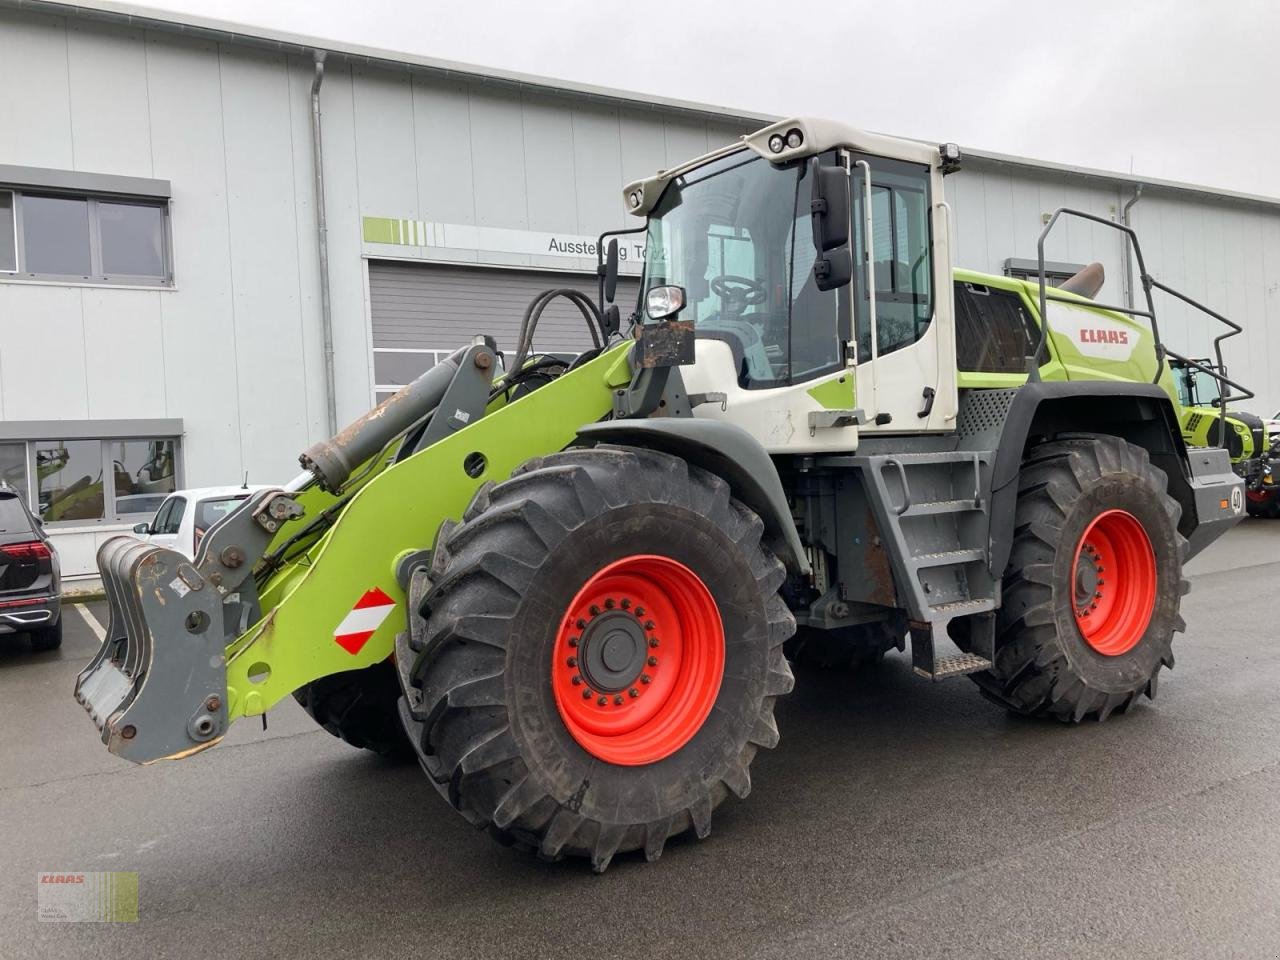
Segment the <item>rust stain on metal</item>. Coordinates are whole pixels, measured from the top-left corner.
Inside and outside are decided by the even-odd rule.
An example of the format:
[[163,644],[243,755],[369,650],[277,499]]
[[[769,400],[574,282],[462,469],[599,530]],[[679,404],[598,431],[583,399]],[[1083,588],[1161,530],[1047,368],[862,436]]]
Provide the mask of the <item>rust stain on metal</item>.
[[892,606],[896,604],[896,591],[888,554],[883,545],[872,509],[868,506],[866,511],[865,526],[868,537],[867,548],[865,552],[865,569],[874,585],[874,590],[871,596],[867,598],[870,602]]

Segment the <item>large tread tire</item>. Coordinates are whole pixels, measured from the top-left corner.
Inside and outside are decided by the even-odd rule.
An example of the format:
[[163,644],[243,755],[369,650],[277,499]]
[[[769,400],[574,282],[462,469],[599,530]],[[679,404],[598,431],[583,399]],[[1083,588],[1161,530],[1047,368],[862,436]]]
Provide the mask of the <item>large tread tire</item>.
[[[730,794],[745,799],[751,786],[748,769],[758,748],[777,744],[774,701],[794,686],[782,645],[795,630],[794,618],[778,593],[785,575],[782,563],[762,545],[763,522],[732,497],[725,481],[674,456],[636,448],[602,446],[566,451],[527,462],[507,482],[481,487],[458,524],[443,525],[432,553],[431,588],[420,609],[426,621],[403,710],[406,725],[420,740],[422,765],[441,794],[473,825],[486,829],[499,841],[538,853],[544,860],[583,855],[600,873],[617,853],[642,849],[648,861],[659,858],[668,839],[691,830],[701,839],[710,833],[712,812]],[[655,762],[628,767],[600,760],[576,741],[558,712],[551,683],[552,653],[563,613],[583,583],[607,564],[638,554],[656,554],[678,560],[704,581],[724,622],[725,671],[712,710],[685,745]]]
[[295,691],[294,697],[307,713],[325,730],[354,747],[367,750],[392,760],[408,760],[414,755],[400,719],[398,705],[401,692],[394,665],[388,660],[361,669],[324,676]]
[[[1072,723],[1126,711],[1140,695],[1155,698],[1159,670],[1173,665],[1172,641],[1174,632],[1186,629],[1179,612],[1180,599],[1190,586],[1181,573],[1188,542],[1177,532],[1181,506],[1167,493],[1168,477],[1150,463],[1146,450],[1110,435],[1069,435],[1038,445],[1030,451],[1020,473],[1013,547],[1003,583],[1003,603],[997,614],[995,659],[992,670],[970,675],[990,700],[1018,714],[1051,717]],[[1100,654],[1085,641],[1075,623],[1071,573],[1077,545],[1087,525],[1104,510],[1121,509],[1137,517],[1149,539],[1155,556],[1157,581],[1154,609],[1146,630],[1133,648],[1115,657]]]

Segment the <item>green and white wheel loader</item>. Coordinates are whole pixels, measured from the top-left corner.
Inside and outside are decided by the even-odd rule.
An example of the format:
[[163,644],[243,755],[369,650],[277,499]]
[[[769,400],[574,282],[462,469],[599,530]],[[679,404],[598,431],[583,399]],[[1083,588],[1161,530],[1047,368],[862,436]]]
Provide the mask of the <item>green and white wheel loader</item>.
[[[196,560],[123,536],[104,543],[98,561],[112,611],[107,639],[75,688],[110,751],[136,763],[185,757],[217,744],[235,719],[261,714],[292,693],[326,729],[360,747],[413,754],[448,804],[502,841],[547,857],[582,856],[602,871],[615,854],[636,850],[655,860],[673,835],[708,836],[714,810],[728,795],[747,796],[754,753],[779,742],[773,704],[794,686],[784,646],[795,634],[833,660],[909,643],[913,672],[928,681],[968,674],[988,699],[1015,712],[1076,722],[1124,711],[1172,664],[1185,562],[1243,516],[1243,483],[1221,447],[1188,447],[1150,293],[1168,289],[1149,277],[1130,230],[1148,306],[1123,310],[1095,302],[1100,272],[1092,267],[1055,290],[1035,283],[954,270],[942,177],[959,163],[959,150],[875,136],[832,122],[792,118],[624,189],[623,202],[645,236],[643,291],[625,326],[618,320],[616,243],[602,236],[599,301],[559,289],[530,304],[518,342],[501,354],[483,332],[369,414],[302,454],[303,474],[285,488],[259,492],[205,534]],[[538,316],[555,295],[579,307],[596,345],[573,359],[534,350]]]

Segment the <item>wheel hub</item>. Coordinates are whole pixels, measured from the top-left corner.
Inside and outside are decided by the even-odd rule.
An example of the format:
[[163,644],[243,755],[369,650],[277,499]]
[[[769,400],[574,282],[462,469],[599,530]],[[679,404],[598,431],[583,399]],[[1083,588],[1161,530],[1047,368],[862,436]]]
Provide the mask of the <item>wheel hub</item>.
[[583,679],[587,685],[598,690],[609,692],[626,690],[638,680],[644,666],[648,648],[643,624],[628,610],[618,610],[605,612],[591,619],[581,633],[579,662]]

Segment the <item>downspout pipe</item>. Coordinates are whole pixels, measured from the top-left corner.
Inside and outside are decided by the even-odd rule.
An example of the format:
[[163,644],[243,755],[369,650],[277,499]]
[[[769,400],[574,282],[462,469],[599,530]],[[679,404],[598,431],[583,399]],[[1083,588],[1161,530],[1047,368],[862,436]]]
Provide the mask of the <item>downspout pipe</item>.
[[[1126,235],[1124,245],[1124,259],[1126,286],[1125,293],[1125,302],[1127,307],[1134,308],[1136,300],[1134,286],[1133,267],[1132,244]],[[1136,185],[1133,196],[1123,206],[1120,219],[1123,226],[1132,229],[1130,217],[1130,210],[1141,198],[1144,185],[1140,183]]]
[[314,52],[314,75],[311,87],[311,117],[313,156],[313,181],[316,221],[325,386],[327,437],[337,433],[336,393],[332,315],[329,276],[329,263],[327,239],[327,223],[324,181],[320,94],[325,74],[326,51],[318,50]]

